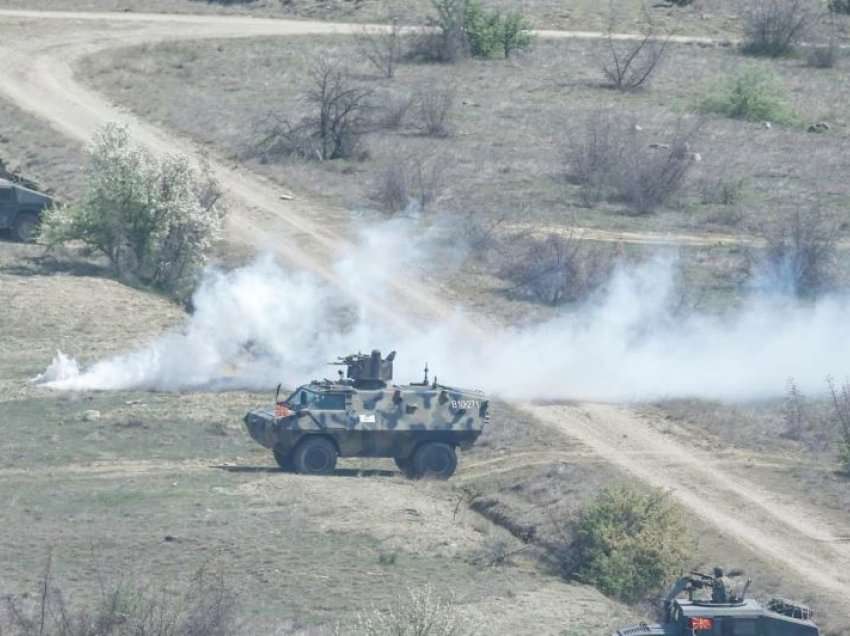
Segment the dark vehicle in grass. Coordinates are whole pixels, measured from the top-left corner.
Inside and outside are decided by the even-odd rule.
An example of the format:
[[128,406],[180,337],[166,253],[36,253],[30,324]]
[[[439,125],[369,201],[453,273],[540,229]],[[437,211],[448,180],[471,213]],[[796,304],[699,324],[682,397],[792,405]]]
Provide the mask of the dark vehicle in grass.
[[13,238],[22,242],[30,242],[34,240],[43,211],[54,204],[54,200],[48,196],[23,186],[4,179],[0,179],[0,230],[9,230]]
[[[713,576],[695,572],[680,578],[670,591],[665,602],[665,622],[661,624],[639,624],[620,629],[614,636],[819,636],[820,632],[813,620],[813,613],[808,607],[786,599],[773,599],[765,605],[746,596],[750,581],[741,585],[735,580],[743,573],[732,571],[727,577],[721,568],[716,568]],[[702,590],[709,592],[700,594]]]
[[466,450],[474,444],[488,420],[488,401],[481,392],[455,388],[428,381],[427,367],[424,382],[404,385],[391,385],[395,352],[383,359],[379,350],[368,354],[349,355],[335,364],[347,367],[347,373],[339,372],[340,379],[315,381],[300,387],[284,400],[279,399],[279,388],[274,407],[251,410],[243,419],[252,438],[272,451],[281,468],[307,474],[328,474],[334,471],[338,457],[391,457],[408,477],[449,479],[457,467],[457,449]]

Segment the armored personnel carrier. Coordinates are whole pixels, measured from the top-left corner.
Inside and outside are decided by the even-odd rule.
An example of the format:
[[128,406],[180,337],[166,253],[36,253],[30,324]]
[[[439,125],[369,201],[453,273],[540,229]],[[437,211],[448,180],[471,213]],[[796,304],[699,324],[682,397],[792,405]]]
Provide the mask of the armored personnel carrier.
[[[716,568],[713,576],[695,572],[680,578],[672,588],[665,601],[665,624],[640,624],[620,629],[614,636],[726,636],[819,636],[819,629],[813,621],[813,612],[804,605],[783,599],[774,599],[765,605],[745,597],[751,581],[747,580],[742,586],[736,579],[743,573],[732,571],[727,577],[721,568]],[[708,594],[699,592],[704,589]]]
[[31,242],[35,237],[37,228],[43,211],[54,203],[53,199],[48,196],[7,180],[0,178],[0,230],[10,230],[13,238],[22,242]]
[[488,420],[488,401],[481,392],[455,388],[439,384],[436,377],[429,384],[427,366],[423,382],[404,385],[391,385],[395,352],[383,358],[379,350],[369,354],[354,354],[340,359],[335,364],[346,367],[347,373],[340,370],[338,379],[317,381],[301,386],[285,399],[280,401],[280,385],[275,398],[275,407],[251,410],[244,419],[248,432],[255,441],[270,449],[281,468],[307,474],[328,474],[334,471],[338,457],[392,457],[399,468],[409,477],[447,479],[454,473],[457,465],[456,449],[469,449],[479,436]]

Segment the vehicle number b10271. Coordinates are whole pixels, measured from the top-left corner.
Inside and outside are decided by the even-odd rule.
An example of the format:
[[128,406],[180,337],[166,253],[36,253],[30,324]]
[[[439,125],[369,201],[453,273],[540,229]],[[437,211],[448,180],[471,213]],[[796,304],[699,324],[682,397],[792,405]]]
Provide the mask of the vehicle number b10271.
[[480,405],[480,401],[476,400],[452,400],[450,404],[452,409],[456,410],[465,409],[477,409]]

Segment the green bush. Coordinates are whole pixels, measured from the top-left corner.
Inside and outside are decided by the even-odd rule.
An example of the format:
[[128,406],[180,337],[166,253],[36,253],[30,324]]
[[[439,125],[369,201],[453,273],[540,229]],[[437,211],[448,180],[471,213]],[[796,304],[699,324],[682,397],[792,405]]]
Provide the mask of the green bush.
[[504,14],[497,10],[486,10],[475,0],[469,0],[466,5],[465,22],[465,30],[469,45],[470,54],[474,57],[492,57],[500,53],[507,59],[513,51],[526,48],[531,44],[530,23],[517,11]]
[[414,57],[443,62],[453,62],[468,54],[474,57],[486,58],[501,54],[507,59],[513,51],[529,47],[532,41],[529,22],[518,12],[502,13],[498,10],[485,9],[478,0],[432,0],[432,5],[437,15],[428,21],[434,30],[423,35],[414,49]]
[[662,588],[682,566],[686,553],[687,536],[681,512],[673,503],[668,495],[659,491],[646,494],[627,487],[615,487],[601,492],[582,512],[576,526],[573,554],[572,573],[577,578],[595,586],[604,593],[627,602],[637,602]]
[[107,257],[117,276],[124,280],[151,286],[181,298],[191,290],[197,273],[205,263],[214,242],[220,234],[225,210],[221,204],[219,187],[207,170],[197,171],[186,157],[172,156],[159,159],[132,141],[127,128],[109,124],[100,131],[88,150],[89,159],[84,193],[80,201],[72,205],[52,209],[45,215],[41,225],[41,238],[49,247],[72,241],[80,241]]
[[744,70],[736,75],[722,79],[711,86],[699,105],[701,112],[719,114],[727,117],[749,121],[765,121],[783,124],[793,124],[798,120],[788,102],[781,79],[770,70],[753,67]]

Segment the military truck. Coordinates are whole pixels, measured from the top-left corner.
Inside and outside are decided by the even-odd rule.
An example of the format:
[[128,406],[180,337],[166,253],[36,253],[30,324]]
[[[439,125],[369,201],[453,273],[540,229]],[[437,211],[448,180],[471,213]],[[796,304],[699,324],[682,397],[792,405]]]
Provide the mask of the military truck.
[[393,457],[397,466],[410,478],[449,479],[457,467],[457,449],[467,450],[474,444],[488,421],[488,402],[483,393],[439,384],[436,377],[429,384],[426,364],[424,382],[391,386],[395,351],[384,358],[377,349],[369,354],[352,354],[332,363],[346,367],[347,373],[340,370],[338,379],[315,381],[300,387],[285,399],[280,401],[280,385],[275,398],[275,407],[250,410],[244,419],[248,432],[255,441],[272,450],[276,461],[282,469],[305,474],[328,474],[334,471],[338,457]]
[[48,196],[23,186],[4,179],[0,179],[0,230],[10,230],[13,238],[22,242],[30,242],[34,240],[41,217],[44,210],[54,204],[54,200]]
[[[680,577],[664,601],[665,624],[640,624],[620,629],[613,636],[728,636],[819,636],[819,630],[814,622],[811,609],[801,604],[783,599],[773,599],[765,605],[746,597],[750,584],[749,580],[742,585],[736,582],[742,572],[731,571],[727,577],[721,568],[716,568],[713,576],[696,572]],[[701,594],[700,590],[710,590],[710,595]],[[687,598],[679,598],[685,593]]]

